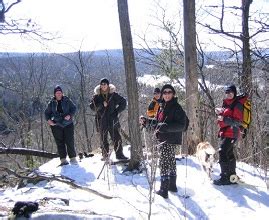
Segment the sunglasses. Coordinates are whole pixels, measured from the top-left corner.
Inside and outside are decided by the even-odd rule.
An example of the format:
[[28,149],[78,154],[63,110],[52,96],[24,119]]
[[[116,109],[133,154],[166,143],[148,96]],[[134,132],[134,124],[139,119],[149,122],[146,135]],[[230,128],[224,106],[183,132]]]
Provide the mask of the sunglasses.
[[172,94],[174,92],[170,90],[168,91],[163,91],[162,95],[163,94]]
[[226,93],[224,94],[229,94],[234,92],[230,90],[229,90],[224,92]]

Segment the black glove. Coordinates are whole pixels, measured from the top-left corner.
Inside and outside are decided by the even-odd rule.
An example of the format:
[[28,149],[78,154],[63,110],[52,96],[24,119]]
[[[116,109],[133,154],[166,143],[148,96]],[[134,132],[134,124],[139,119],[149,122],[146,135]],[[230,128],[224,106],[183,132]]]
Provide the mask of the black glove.
[[167,132],[168,128],[168,127],[167,123],[158,123],[157,127],[158,131],[163,133],[166,132]]

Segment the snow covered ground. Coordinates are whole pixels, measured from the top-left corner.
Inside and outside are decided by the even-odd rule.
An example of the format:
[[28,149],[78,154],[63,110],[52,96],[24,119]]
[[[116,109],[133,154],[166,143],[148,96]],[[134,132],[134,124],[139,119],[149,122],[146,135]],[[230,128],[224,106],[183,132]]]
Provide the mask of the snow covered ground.
[[[100,155],[96,154],[93,158],[83,158],[78,165],[69,165],[62,167],[56,167],[59,163],[59,159],[54,159],[43,165],[39,169],[40,172],[65,176],[75,180],[76,184],[95,190],[103,194],[114,197],[110,199],[106,199],[85,190],[75,189],[64,183],[53,181],[49,182],[43,181],[36,185],[30,184],[20,189],[10,188],[11,189],[0,190],[0,206],[2,214],[9,214],[2,208],[5,207],[10,211],[16,201],[39,201],[39,210],[31,216],[35,219],[62,219],[66,220],[71,219],[147,219],[147,214],[149,209],[148,194],[148,185],[145,173],[135,174],[128,173],[123,175],[121,172],[125,167],[122,165],[114,165],[106,166],[99,179],[97,177],[102,169],[103,163]],[[268,219],[269,211],[269,195],[262,174],[256,169],[244,163],[238,163],[237,167],[237,171],[240,177],[247,183],[252,185],[214,186],[204,175],[196,158],[191,156],[177,161],[178,180],[177,178],[178,194],[169,192],[169,199],[164,199],[156,194],[152,210],[152,219],[224,219]],[[217,178],[219,173],[219,166],[215,163],[213,178]],[[160,174],[157,171],[157,178],[156,189],[159,189]],[[124,147],[125,154],[129,154],[128,147]],[[60,199],[65,199],[69,200],[69,205],[64,202]],[[53,199],[46,201],[40,201],[46,197]],[[188,199],[178,195],[185,195],[191,196]],[[116,155],[112,154],[112,158]],[[177,157],[181,158],[179,154]]]

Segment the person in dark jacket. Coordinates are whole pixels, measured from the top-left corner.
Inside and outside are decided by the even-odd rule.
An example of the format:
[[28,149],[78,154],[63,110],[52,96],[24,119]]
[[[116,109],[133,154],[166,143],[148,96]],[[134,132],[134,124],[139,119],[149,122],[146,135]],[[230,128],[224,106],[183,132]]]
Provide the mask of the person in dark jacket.
[[150,118],[152,118],[156,117],[158,109],[159,109],[159,104],[161,100],[160,97],[161,99],[161,90],[159,88],[155,88],[154,91],[154,96],[152,100],[147,109],[147,116]]
[[49,124],[51,128],[57,147],[58,152],[61,162],[60,166],[69,164],[66,158],[67,154],[68,154],[71,164],[77,164],[76,156],[76,152],[74,144],[74,132],[73,117],[76,111],[76,107],[72,101],[68,97],[63,95],[62,89],[58,84],[54,89],[54,96],[50,102],[49,102],[47,107],[45,111],[45,117]]
[[181,106],[177,101],[177,99],[175,96],[175,90],[172,85],[166,84],[161,88],[162,101],[158,110],[156,117],[156,123],[150,119],[143,118],[145,117],[140,118],[140,122],[145,126],[155,124],[156,135],[158,140],[161,144],[159,151],[160,151],[159,167],[160,167],[161,183],[160,190],[156,193],[164,198],[168,198],[168,191],[177,192],[177,188],[176,184],[177,174],[176,168],[175,151],[176,145],[181,144],[182,140],[182,131],[184,130],[186,121],[185,113]]
[[126,100],[116,92],[116,87],[112,84],[109,83],[108,79],[104,78],[100,80],[100,85],[96,86],[94,90],[94,95],[90,103],[90,108],[96,112],[95,120],[97,129],[100,133],[101,145],[103,159],[101,160],[106,160],[109,154],[109,144],[107,139],[108,137],[108,132],[114,144],[114,148],[116,155],[116,159],[129,159],[124,156],[123,152],[122,141],[121,136],[119,131],[120,125],[118,115],[120,113],[126,108]]
[[240,135],[240,127],[242,123],[243,115],[243,106],[240,102],[236,100],[237,90],[234,84],[230,84],[225,87],[225,91],[226,97],[223,101],[223,104],[221,108],[216,108],[215,111],[217,115],[217,121],[220,128],[218,135],[220,137],[221,141],[219,152],[219,162],[221,170],[220,179],[215,180],[212,182],[216,185],[227,185],[234,184],[230,180],[230,175],[236,175],[236,159],[234,153],[234,145],[236,141]]

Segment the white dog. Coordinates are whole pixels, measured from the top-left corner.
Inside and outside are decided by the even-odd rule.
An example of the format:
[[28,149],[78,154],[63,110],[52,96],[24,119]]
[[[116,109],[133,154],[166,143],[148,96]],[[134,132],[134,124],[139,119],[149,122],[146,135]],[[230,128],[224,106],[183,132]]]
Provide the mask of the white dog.
[[213,165],[215,160],[214,156],[216,152],[212,145],[208,142],[202,142],[198,144],[196,150],[196,156],[200,162],[202,168],[206,173],[211,180],[211,176]]

